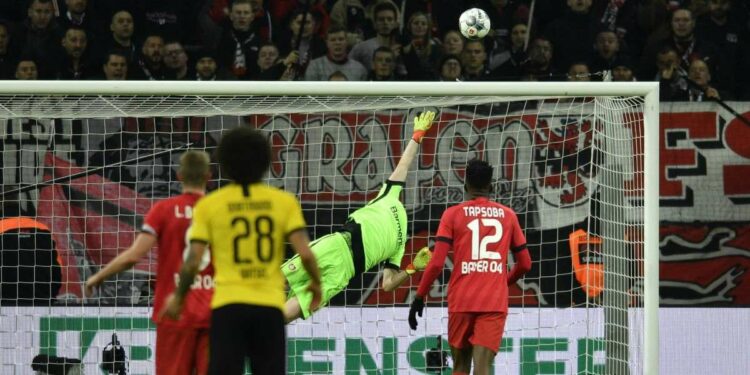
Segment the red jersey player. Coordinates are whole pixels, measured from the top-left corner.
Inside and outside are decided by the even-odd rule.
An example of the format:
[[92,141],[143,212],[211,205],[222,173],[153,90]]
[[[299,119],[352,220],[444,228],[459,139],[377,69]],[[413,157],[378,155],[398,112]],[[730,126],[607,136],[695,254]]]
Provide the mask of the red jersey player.
[[[453,249],[454,266],[448,286],[448,338],[454,360],[454,374],[468,374],[471,368],[472,357],[474,362],[474,374],[488,374],[495,355],[500,347],[508,307],[508,286],[514,283],[531,268],[531,260],[526,245],[526,240],[514,211],[506,206],[490,201],[487,197],[491,190],[492,168],[486,161],[472,160],[467,164],[464,184],[469,200],[451,207],[443,213],[437,234],[433,257],[426,269],[409,312],[409,324],[413,330],[417,327],[416,315],[422,316],[425,295],[442,269],[449,249]],[[508,250],[513,251],[516,262],[511,272],[507,274]]]
[[213,292],[213,268],[210,262],[210,256],[205,256],[201,265],[202,270],[196,277],[192,286],[193,292],[186,298],[182,315],[179,321],[166,319],[159,321],[156,314],[161,311],[165,298],[173,292],[178,282],[180,268],[183,262],[183,254],[186,249],[187,232],[190,227],[193,207],[205,193],[205,186],[210,177],[209,158],[207,153],[200,151],[187,151],[181,156],[178,177],[182,183],[182,194],[156,203],[149,211],[144,221],[142,229],[129,249],[119,255],[86,282],[86,296],[92,296],[95,287],[111,276],[134,266],[153,246],[158,244],[158,262],[156,284],[152,318],[157,326],[156,355],[156,375],[175,374],[207,374],[208,366],[208,349],[210,314],[210,303]]

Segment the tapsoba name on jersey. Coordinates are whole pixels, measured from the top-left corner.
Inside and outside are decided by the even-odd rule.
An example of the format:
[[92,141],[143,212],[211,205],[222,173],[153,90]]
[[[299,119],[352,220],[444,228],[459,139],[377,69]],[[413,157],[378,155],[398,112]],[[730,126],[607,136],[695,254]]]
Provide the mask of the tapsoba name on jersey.
[[464,216],[477,217],[489,217],[504,218],[505,211],[499,207],[473,206],[467,206],[463,207]]

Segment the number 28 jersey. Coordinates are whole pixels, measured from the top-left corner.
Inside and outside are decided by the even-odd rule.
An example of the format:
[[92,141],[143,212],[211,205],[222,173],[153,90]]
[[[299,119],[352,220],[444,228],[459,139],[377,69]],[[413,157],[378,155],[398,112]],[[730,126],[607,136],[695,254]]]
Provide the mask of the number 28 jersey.
[[285,244],[289,234],[306,227],[299,202],[294,195],[261,183],[252,184],[244,187],[233,183],[209,194],[196,205],[193,214],[193,221],[189,234],[190,241],[201,241],[210,244],[215,276],[214,295],[210,306],[215,309],[225,305],[234,303],[275,307],[283,310],[285,300],[284,291],[284,280],[280,267],[285,255]]
[[507,275],[508,250],[519,251],[526,247],[526,240],[515,213],[512,209],[483,197],[480,197],[448,208],[442,215],[436,240],[449,243],[453,250],[453,269],[448,288],[448,302],[449,312],[507,312],[508,298]]

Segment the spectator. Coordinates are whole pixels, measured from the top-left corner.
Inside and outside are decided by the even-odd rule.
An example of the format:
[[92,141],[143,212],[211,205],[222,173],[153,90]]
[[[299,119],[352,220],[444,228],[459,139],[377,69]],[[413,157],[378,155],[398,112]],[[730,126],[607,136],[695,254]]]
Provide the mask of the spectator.
[[166,70],[164,66],[162,52],[164,45],[164,41],[162,37],[158,35],[148,35],[145,39],[141,48],[141,52],[136,62],[132,64],[130,79],[141,80],[163,80],[167,78]]
[[[290,17],[287,29],[280,40],[280,45],[278,49],[279,54],[288,56],[292,52],[298,53],[299,59],[299,66],[300,72],[304,70],[311,60],[326,55],[326,50],[325,41],[318,36],[317,32],[319,21],[313,13],[297,12]],[[302,39],[299,38],[299,33],[302,29]],[[303,19],[304,17],[304,27],[302,27]],[[299,39],[299,46],[296,45]]]
[[74,25],[68,28],[63,37],[61,42],[64,52],[57,74],[57,79],[70,79],[75,80],[92,78],[93,72],[87,52],[88,40],[86,32],[84,29]]
[[729,93],[720,91],[711,84],[711,71],[708,65],[704,60],[696,59],[690,63],[688,74],[688,85],[689,89],[688,92],[690,101],[723,100],[730,100],[732,99]]
[[257,60],[258,51],[262,42],[260,35],[253,29],[254,14],[251,2],[248,0],[235,0],[231,6],[229,14],[230,23],[225,27],[218,47],[219,61],[222,68],[226,68],[235,79],[246,79],[256,72],[251,71],[253,62]]
[[458,18],[462,11],[474,6],[487,10],[491,13],[491,8],[497,3],[504,3],[508,0],[457,1],[453,0],[417,0],[407,1],[401,0],[396,2],[403,11],[402,19],[409,20],[415,13],[420,12],[427,15],[430,19],[431,30],[431,34],[438,37],[442,36],[442,32],[452,29],[456,27]]
[[[496,69],[510,58],[513,43],[512,30],[520,25],[523,25],[523,31],[525,36],[530,11],[528,4],[523,1],[488,1],[493,5],[485,8],[489,16],[491,23],[491,31],[485,39],[485,45],[488,50],[488,67],[492,70]],[[520,50],[524,50],[524,45],[525,39],[520,42]]]
[[368,22],[366,22],[365,9],[360,0],[336,0],[331,9],[330,15],[331,23],[330,27],[345,30],[347,48],[351,48],[361,41],[365,40],[365,35],[369,35],[366,29]]
[[675,99],[677,93],[687,91],[687,81],[683,78],[687,75],[680,65],[680,60],[677,51],[667,45],[657,54],[656,65],[658,69],[655,79],[660,82],[660,100],[665,101],[671,101]]
[[375,51],[381,47],[393,48],[395,58],[399,58],[400,48],[396,36],[399,26],[398,10],[391,1],[376,3],[373,12],[373,23],[376,34],[374,37],[356,44],[349,53],[349,58],[356,60],[369,70],[373,70],[373,59]]
[[595,30],[597,29],[597,20],[591,11],[592,0],[567,0],[568,9],[561,17],[556,19],[549,24],[545,31],[545,35],[551,43],[555,51],[553,58],[553,64],[556,70],[561,71],[565,71],[573,62],[590,57],[591,47],[594,43]]
[[326,42],[328,51],[327,55],[316,59],[312,60],[305,73],[305,81],[320,81],[327,80],[330,75],[334,72],[339,71],[345,75],[349,81],[363,81],[367,79],[367,71],[363,65],[348,58],[346,35],[346,30],[336,26],[331,26],[326,37]]
[[[274,40],[278,38],[273,27],[274,23],[281,24],[281,20],[287,17],[274,18],[270,11],[265,8],[263,0],[249,0],[254,13],[255,27],[255,31],[259,32],[260,40],[267,41]],[[228,0],[211,0],[207,15],[217,24],[221,24],[225,22],[227,16],[230,12],[229,4],[232,2]],[[273,9],[273,5],[280,1],[269,2],[269,6]],[[295,2],[294,7],[300,6]]]
[[675,50],[679,58],[679,63],[682,70],[687,71],[690,63],[693,59],[699,58],[712,63],[715,69],[721,69],[716,47],[695,35],[695,21],[692,12],[687,9],[681,8],[673,11],[670,23],[670,33],[665,37],[658,37],[650,38],[641,56],[641,74],[646,79],[655,74],[653,62],[657,53],[666,47],[668,47]]
[[257,68],[260,73],[267,70],[274,66],[278,60],[280,55],[278,48],[272,43],[267,43],[269,44],[265,44],[260,48],[257,61]]
[[444,34],[442,46],[442,51],[443,55],[451,55],[460,56],[464,50],[465,41],[463,37],[458,30],[449,30]]
[[195,75],[190,70],[188,62],[188,56],[180,42],[176,41],[169,41],[163,45],[163,57],[164,65],[168,71],[166,75],[172,79],[181,80],[191,79]]
[[440,59],[440,49],[432,38],[431,33],[431,21],[425,13],[419,12],[415,12],[409,19],[407,27],[409,40],[408,44],[404,46],[402,59],[409,80],[433,80],[437,78],[436,66]]
[[15,79],[20,80],[38,80],[38,71],[36,62],[34,60],[27,58],[21,58],[18,62],[16,66],[15,75]]
[[93,23],[90,16],[87,13],[88,0],[65,0],[67,11],[63,13],[57,18],[57,22],[63,32],[74,26],[83,29],[88,35],[93,35],[94,30]]
[[[639,13],[648,13],[648,17],[659,18],[665,11],[664,0],[654,1],[607,0],[609,1],[594,1],[592,5],[592,11],[598,22],[597,26],[599,30],[605,30],[614,32],[618,40],[621,52],[628,53],[640,52],[643,46],[643,42],[651,31],[651,27],[645,27],[640,25],[647,23],[639,17]],[[661,4],[661,9],[654,9],[651,7],[658,7]]]
[[468,40],[465,45],[462,56],[463,77],[468,81],[474,81],[487,80],[491,77],[491,73],[486,64],[487,57],[484,44],[481,40]]
[[510,49],[503,55],[497,57],[504,60],[501,65],[493,70],[492,75],[499,80],[514,80],[521,75],[522,65],[526,62],[528,58],[525,47],[528,30],[527,24],[522,23],[518,23],[511,28],[510,45]]
[[608,71],[612,71],[614,62],[618,59],[620,48],[620,44],[617,35],[612,31],[605,30],[600,32],[596,35],[596,41],[594,47],[595,53],[591,61],[591,70],[595,72]]
[[372,61],[372,69],[370,73],[369,79],[373,81],[395,81],[402,80],[397,75],[395,70],[396,66],[396,62],[395,55],[392,49],[386,46],[378,47],[373,54]]
[[552,64],[554,53],[554,48],[550,41],[543,38],[538,38],[530,43],[528,54],[529,56],[527,61],[522,66],[522,75],[527,77],[527,80],[532,80],[549,81],[554,79],[557,71]]
[[261,47],[258,57],[257,64],[257,75],[252,79],[270,81],[283,80],[290,80],[294,79],[299,67],[297,65],[299,56],[297,51],[292,51],[284,59],[280,59],[279,50],[273,43],[267,43]]
[[453,82],[462,80],[462,67],[460,58],[456,55],[445,55],[442,60],[440,64],[440,80],[443,81]]
[[568,70],[567,77],[567,81],[591,81],[591,76],[588,65],[584,62],[578,62],[571,64]]
[[120,10],[113,14],[109,28],[111,33],[108,38],[99,41],[93,51],[98,60],[103,62],[109,57],[106,55],[110,52],[116,52],[126,57],[129,63],[134,62],[136,51],[136,45],[133,39],[134,29],[134,21],[131,13],[125,10]]
[[612,75],[612,80],[618,82],[631,82],[636,80],[634,74],[634,65],[630,59],[626,57],[622,56],[617,58],[613,64]]
[[708,0],[708,12],[697,19],[696,33],[710,43],[718,47],[722,56],[721,61],[727,62],[726,66],[720,72],[722,77],[718,77],[720,82],[731,82],[734,84],[726,85],[727,89],[737,92],[747,90],[750,78],[746,73],[746,68],[750,63],[750,54],[747,43],[747,34],[743,27],[742,17],[730,0]]
[[195,68],[196,74],[195,79],[199,81],[212,81],[219,80],[218,67],[216,60],[213,54],[207,51],[201,51],[195,54],[195,61],[196,59]]
[[38,62],[39,74],[42,78],[49,78],[53,77],[56,70],[54,63],[54,52],[59,51],[59,32],[54,21],[54,10],[52,0],[33,0],[29,2],[28,13],[28,17],[21,28],[21,32],[18,39],[18,45],[22,47],[21,54],[31,57]]
[[347,75],[340,71],[335,71],[328,77],[328,81],[348,81]]
[[696,59],[690,63],[686,84],[684,85],[671,85],[666,81],[660,85],[660,92],[661,100],[668,101],[686,101],[697,102],[720,99],[725,100],[729,100],[730,98],[727,93],[721,92],[711,84],[711,73],[708,65],[704,60]]
[[116,51],[113,51],[108,54],[102,68],[104,79],[109,80],[123,80],[127,79],[128,71],[128,66],[127,57],[123,55]]
[[0,21],[0,79],[10,79],[14,68],[13,60],[14,58],[10,48],[10,34],[8,25]]

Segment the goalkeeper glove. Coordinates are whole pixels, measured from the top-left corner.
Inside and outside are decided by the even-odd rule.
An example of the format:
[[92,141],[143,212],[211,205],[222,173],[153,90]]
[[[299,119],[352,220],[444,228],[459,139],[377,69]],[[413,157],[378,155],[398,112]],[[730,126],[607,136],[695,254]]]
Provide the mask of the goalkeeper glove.
[[431,128],[433,120],[435,116],[435,112],[427,111],[422,113],[414,118],[414,127],[412,139],[417,143],[421,143],[422,139],[425,135],[427,131]]
[[424,270],[431,259],[432,253],[427,247],[423,247],[417,254],[413,259],[412,263],[407,266],[405,270],[407,274],[411,275],[418,271]]
[[416,295],[410,306],[408,321],[410,327],[412,330],[416,330],[418,325],[416,317],[417,313],[421,318],[423,314],[424,304],[424,299]]

